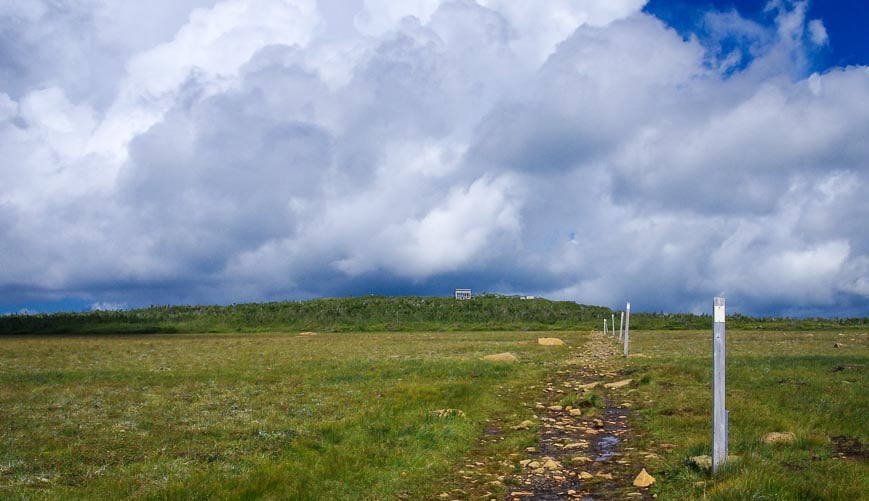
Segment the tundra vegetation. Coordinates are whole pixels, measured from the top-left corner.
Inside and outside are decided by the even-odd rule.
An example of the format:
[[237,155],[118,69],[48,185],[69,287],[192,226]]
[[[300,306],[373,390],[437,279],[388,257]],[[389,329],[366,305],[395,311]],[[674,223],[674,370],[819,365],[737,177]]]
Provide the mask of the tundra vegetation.
[[[542,380],[556,383],[611,310],[604,308],[538,300],[492,297],[471,300],[368,297],[224,307],[160,307],[122,312],[3,317],[0,323],[0,423],[0,499],[194,498],[431,499],[443,492],[507,494],[526,447],[536,446],[538,426],[514,427],[534,418],[534,402],[541,399]],[[869,340],[865,319],[831,320],[746,319],[727,324],[727,407],[730,412],[730,454],[738,457],[715,479],[687,459],[711,452],[711,317],[632,314],[632,357],[614,361],[635,383],[622,394],[631,404],[631,433],[621,447],[652,452],[641,465],[658,480],[647,490],[663,499],[860,499],[869,489],[866,418],[869,413]],[[495,485],[473,486],[461,471],[479,462],[504,481]],[[605,394],[596,391],[562,395],[565,404],[591,409],[606,405]],[[537,338],[554,336],[534,329],[556,329],[569,348],[538,346]],[[794,433],[794,443],[764,444],[762,435],[774,431]],[[483,362],[484,355],[512,352],[517,363]],[[690,324],[706,320],[704,330],[651,330]],[[497,440],[482,440],[494,427],[500,431]]]

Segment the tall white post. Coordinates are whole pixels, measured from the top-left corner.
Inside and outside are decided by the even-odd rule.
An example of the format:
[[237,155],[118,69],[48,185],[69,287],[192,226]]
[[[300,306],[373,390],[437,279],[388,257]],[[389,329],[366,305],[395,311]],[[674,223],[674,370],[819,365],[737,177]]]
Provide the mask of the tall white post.
[[620,341],[622,339],[624,327],[625,313],[623,310],[620,315],[619,333],[619,337]]
[[714,322],[713,327],[713,431],[712,470],[713,474],[717,474],[722,465],[727,462],[728,448],[728,417],[725,405],[725,298],[715,297],[713,303]]
[[628,358],[629,348],[629,336],[630,314],[630,302],[628,302],[626,306],[626,317],[624,337],[624,357]]
[[614,313],[611,313],[611,322],[610,327],[613,334],[615,333],[615,326],[616,326],[615,322]]
[[603,331],[606,336],[607,334],[607,319],[603,319]]

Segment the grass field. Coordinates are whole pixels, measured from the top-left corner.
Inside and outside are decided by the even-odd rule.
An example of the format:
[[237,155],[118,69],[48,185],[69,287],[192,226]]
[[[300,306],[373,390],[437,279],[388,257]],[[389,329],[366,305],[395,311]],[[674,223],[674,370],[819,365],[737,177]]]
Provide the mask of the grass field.
[[[431,332],[423,333],[250,334],[0,337],[0,499],[175,499],[179,498],[428,499],[462,485],[461,465],[492,457],[505,459],[504,473],[516,472],[514,455],[535,442],[534,430],[509,432],[493,445],[478,446],[490,422],[517,423],[531,416],[543,380],[556,381],[577,351],[537,346],[535,332]],[[648,459],[647,470],[659,480],[650,490],[662,499],[863,499],[869,490],[869,469],[865,446],[869,437],[869,338],[865,332],[728,332],[727,406],[730,412],[730,452],[740,457],[717,479],[685,463],[687,457],[711,452],[711,339],[709,331],[632,331],[632,357],[616,363],[638,383],[625,396],[633,402],[633,437],[623,446],[656,452],[660,459]],[[768,431],[792,431],[798,439],[793,445],[764,446],[759,438]],[[509,351],[520,357],[517,365],[479,361],[480,356]],[[590,334],[566,330],[557,335],[580,351]],[[436,414],[442,408],[462,411]]]
[[[567,350],[537,347],[535,333],[325,334],[305,336],[283,334],[54,337],[0,337],[0,498],[203,498],[386,499],[400,496],[415,499],[433,498],[453,474],[455,464],[470,451],[489,418],[523,412],[513,406],[527,386],[548,372],[547,362],[564,357]],[[517,354],[520,364],[481,362],[480,356],[506,351]],[[581,335],[565,332],[563,337],[576,345]],[[431,412],[442,409],[462,410],[442,417]]]
[[[644,430],[638,441],[674,444],[673,449],[662,450],[663,461],[654,468],[661,482],[654,489],[662,499],[791,499],[844,500],[869,499],[869,456],[865,445],[869,439],[869,336],[864,332],[727,332],[726,406],[730,414],[729,453],[739,457],[714,483],[707,474],[686,463],[687,457],[711,453],[711,332],[640,331],[631,335],[634,356],[628,361],[629,369],[645,376],[649,384],[638,386],[635,398]],[[795,433],[796,443],[768,445],[761,442],[763,434],[774,431]]]

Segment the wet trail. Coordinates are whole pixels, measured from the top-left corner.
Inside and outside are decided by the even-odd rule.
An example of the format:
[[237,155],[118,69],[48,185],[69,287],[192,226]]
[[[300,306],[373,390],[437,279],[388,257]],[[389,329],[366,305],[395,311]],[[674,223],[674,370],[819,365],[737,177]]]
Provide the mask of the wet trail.
[[[510,486],[504,499],[513,500],[563,500],[654,499],[648,490],[634,487],[632,481],[643,466],[643,455],[650,453],[638,452],[624,444],[631,433],[631,406],[625,395],[632,390],[631,382],[621,373],[624,363],[612,338],[594,332],[587,344],[581,347],[566,369],[558,371],[544,389],[545,401],[535,403],[535,411],[539,419],[540,446],[526,451],[525,458],[519,461],[522,470],[515,483]],[[578,402],[576,408],[563,404],[566,398]]]

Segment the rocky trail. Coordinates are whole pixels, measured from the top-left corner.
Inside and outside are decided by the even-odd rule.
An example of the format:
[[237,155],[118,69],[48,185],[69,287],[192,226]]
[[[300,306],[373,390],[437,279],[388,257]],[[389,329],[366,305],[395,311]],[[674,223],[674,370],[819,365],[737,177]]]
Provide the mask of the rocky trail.
[[491,487],[486,493],[463,496],[470,493],[460,489],[459,495],[444,493],[441,498],[528,500],[573,500],[654,499],[648,488],[654,481],[643,469],[660,458],[656,454],[631,447],[633,410],[627,394],[634,391],[635,384],[624,371],[624,363],[612,338],[594,332],[587,343],[577,349],[569,362],[554,373],[551,379],[542,384],[542,400],[529,405],[537,418],[513,425],[513,429],[538,429],[539,444],[500,462],[502,470],[509,468],[510,475],[497,475],[497,480],[476,478],[471,470],[465,480]]

